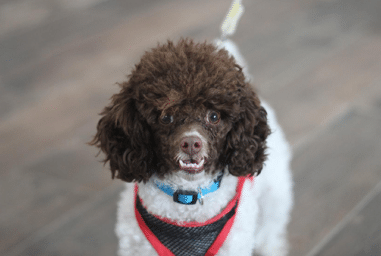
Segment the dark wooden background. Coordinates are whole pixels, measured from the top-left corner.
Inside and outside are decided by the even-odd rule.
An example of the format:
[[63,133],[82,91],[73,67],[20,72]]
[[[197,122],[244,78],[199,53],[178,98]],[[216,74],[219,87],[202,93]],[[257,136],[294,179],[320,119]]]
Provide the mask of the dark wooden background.
[[[211,40],[219,35],[219,27],[230,5],[231,0],[171,0],[33,0],[2,0],[0,4],[0,249],[0,255],[116,255],[117,241],[114,232],[116,205],[123,183],[118,180],[111,181],[109,171],[95,160],[96,149],[84,145],[94,135],[98,114],[118,88],[115,83],[123,80],[144,51],[169,38],[176,40],[182,35],[192,37],[198,41]],[[291,255],[381,256],[381,0],[333,0],[244,0],[245,13],[233,38],[246,58],[256,87],[260,93],[275,109],[294,151],[293,168],[295,187],[295,203],[288,235],[292,245]]]

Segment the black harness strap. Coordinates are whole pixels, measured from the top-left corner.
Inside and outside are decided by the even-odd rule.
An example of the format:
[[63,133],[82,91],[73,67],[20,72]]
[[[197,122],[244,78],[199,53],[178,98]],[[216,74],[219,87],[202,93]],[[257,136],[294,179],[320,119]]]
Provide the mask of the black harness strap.
[[237,202],[233,208],[229,212],[229,213],[213,223],[197,227],[183,227],[164,222],[148,212],[142,205],[138,196],[136,196],[136,207],[147,226],[158,239],[160,242],[177,256],[204,256],[217,237],[227,222],[236,212]]

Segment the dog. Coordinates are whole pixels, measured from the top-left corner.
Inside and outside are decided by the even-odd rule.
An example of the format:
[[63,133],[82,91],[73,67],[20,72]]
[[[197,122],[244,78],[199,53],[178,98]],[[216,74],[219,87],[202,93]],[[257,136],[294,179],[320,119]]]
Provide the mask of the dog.
[[[103,111],[97,126],[97,132],[90,144],[98,147],[106,154],[105,164],[109,162],[112,176],[125,181],[126,185],[118,205],[116,232],[119,239],[119,255],[183,255],[251,255],[255,253],[266,256],[286,255],[288,251],[287,229],[293,202],[291,168],[290,170],[291,150],[270,106],[258,97],[250,84],[246,64],[236,45],[224,35],[213,43],[196,43],[190,39],[182,39],[176,44],[170,40],[145,53],[125,82],[119,84],[121,88],[120,92],[112,96],[111,102]],[[230,24],[230,35],[234,32],[235,25]],[[232,9],[241,2],[233,1]],[[238,19],[235,15],[231,22],[236,23]]]

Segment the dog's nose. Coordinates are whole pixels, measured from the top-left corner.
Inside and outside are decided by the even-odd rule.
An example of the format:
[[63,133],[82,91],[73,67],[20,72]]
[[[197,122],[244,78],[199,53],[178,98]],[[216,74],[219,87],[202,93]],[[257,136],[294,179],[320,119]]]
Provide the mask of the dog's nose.
[[181,141],[181,150],[185,153],[191,156],[200,152],[202,148],[202,142],[200,138],[196,136],[187,136],[189,137],[184,137]]

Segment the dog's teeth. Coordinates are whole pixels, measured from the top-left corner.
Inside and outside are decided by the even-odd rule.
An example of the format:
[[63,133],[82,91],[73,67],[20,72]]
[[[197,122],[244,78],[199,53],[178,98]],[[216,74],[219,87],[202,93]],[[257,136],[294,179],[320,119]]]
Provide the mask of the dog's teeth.
[[195,165],[196,168],[200,168],[203,164],[204,160],[203,158],[202,161],[200,163]]
[[200,163],[196,164],[197,163],[185,163],[181,160],[179,160],[180,166],[183,167],[188,168],[199,169],[202,165],[203,167],[204,159],[202,159]]

